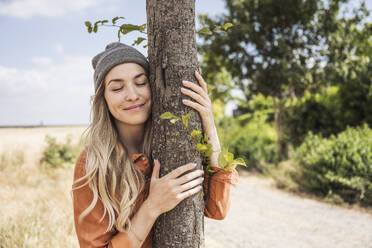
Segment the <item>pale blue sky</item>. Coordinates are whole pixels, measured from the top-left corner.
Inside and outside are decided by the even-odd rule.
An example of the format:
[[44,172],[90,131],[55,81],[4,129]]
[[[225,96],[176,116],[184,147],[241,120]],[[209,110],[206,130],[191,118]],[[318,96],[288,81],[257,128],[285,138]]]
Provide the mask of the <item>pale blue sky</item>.
[[[36,125],[43,121],[43,125],[88,124],[90,111],[90,97],[93,93],[93,70],[91,64],[91,59],[94,55],[103,50],[106,44],[117,40],[115,28],[105,27],[95,34],[88,34],[84,25],[84,21],[88,20],[93,22],[99,19],[108,19],[118,16],[125,16],[125,23],[140,24],[146,23],[145,1],[111,0],[0,0],[0,114],[0,125]],[[196,12],[216,15],[224,12],[224,0],[196,0]],[[139,35],[135,32],[127,36],[122,36],[122,42],[129,44]],[[137,46],[140,51],[147,55],[147,50]],[[372,1],[368,0],[369,8],[371,10]]]
[[[83,22],[87,20],[94,22],[99,19],[110,19],[116,16],[125,16],[125,23],[140,24],[146,23],[146,16],[145,1],[113,0],[1,0],[0,4],[0,88],[0,125],[35,125],[41,122],[45,125],[68,124],[85,124],[89,123],[90,105],[89,101],[93,91],[93,70],[91,64],[91,58],[103,49],[109,42],[117,41],[116,29],[109,27],[105,27],[95,34],[88,34]],[[196,13],[218,14],[224,10],[224,2],[220,0],[196,0]],[[140,33],[134,32],[127,36],[122,36],[122,42],[131,44]],[[140,51],[147,56],[147,50],[137,46]]]

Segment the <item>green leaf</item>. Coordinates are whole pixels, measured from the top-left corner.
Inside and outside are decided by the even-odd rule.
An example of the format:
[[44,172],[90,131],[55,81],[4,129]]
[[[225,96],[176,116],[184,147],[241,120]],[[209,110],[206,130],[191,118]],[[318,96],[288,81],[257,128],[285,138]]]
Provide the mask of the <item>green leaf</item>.
[[227,151],[224,147],[220,153],[219,152],[218,161],[218,165],[223,168],[224,167],[225,167],[227,163],[224,156],[227,152]]
[[180,119],[177,117],[178,118],[174,118],[169,121],[174,124],[176,122]]
[[191,134],[190,135],[194,138],[197,136],[201,135],[201,131],[199,130],[192,130]]
[[207,146],[203,144],[199,143],[198,143],[196,147],[196,148],[198,151],[202,151],[207,150]]
[[214,32],[219,32],[226,33],[226,31],[220,28],[223,28],[221,26],[217,26],[213,31]]
[[212,152],[212,150],[210,149],[206,152],[206,156],[209,157],[211,156]]
[[225,23],[222,27],[225,31],[226,30],[231,27],[233,26],[233,24],[228,22],[229,23]]
[[199,34],[202,34],[211,35],[212,33],[210,29],[208,28],[210,27],[205,27],[196,32]]
[[200,143],[202,138],[201,133],[201,131],[199,130],[192,130],[191,134],[190,134],[192,138],[194,138],[198,144],[199,143]]
[[234,154],[227,152],[229,153],[224,154],[224,157],[227,163],[228,162],[229,163],[233,161],[234,158]]
[[112,19],[112,24],[115,24],[118,19],[126,19],[123,17],[116,17]]
[[163,113],[161,116],[160,114],[160,118],[165,119],[173,119],[178,118],[170,112],[167,112]]
[[234,160],[233,163],[237,165],[247,166],[243,158],[238,158]]
[[208,143],[208,139],[209,139],[208,135],[205,131],[204,135],[203,140],[204,143]]
[[146,24],[142,24],[140,27],[140,31],[145,31],[146,29],[147,24],[146,26]]
[[137,40],[136,39],[132,45],[138,45],[144,40],[146,40],[146,38],[140,37],[138,37]]
[[98,30],[98,26],[96,25],[94,25],[93,31],[95,34]]
[[190,118],[191,114],[192,113],[189,113],[185,115],[182,115],[182,119],[183,123],[186,127],[187,129],[188,127],[188,119]]
[[104,20],[100,22],[102,23],[102,26],[103,24],[108,22],[108,20]]
[[93,29],[92,29],[91,25],[89,28],[88,26],[88,33],[91,33]]
[[86,27],[88,28],[92,26],[91,22],[87,21],[84,22]]
[[129,32],[136,31],[136,30],[139,31],[141,30],[141,26],[130,24],[122,24],[120,27],[121,33],[124,34],[128,34]]

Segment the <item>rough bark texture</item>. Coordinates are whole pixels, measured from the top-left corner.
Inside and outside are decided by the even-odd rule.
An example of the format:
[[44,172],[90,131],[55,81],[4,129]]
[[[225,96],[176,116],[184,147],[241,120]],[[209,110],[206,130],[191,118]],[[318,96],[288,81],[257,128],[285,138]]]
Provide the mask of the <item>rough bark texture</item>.
[[[147,0],[148,57],[150,64],[150,81],[152,89],[153,115],[153,158],[158,158],[161,164],[160,177],[189,162],[194,162],[198,164],[197,169],[202,169],[201,159],[194,147],[191,137],[182,122],[181,114],[194,113],[189,120],[189,130],[196,129],[202,130],[200,117],[198,112],[182,103],[182,98],[191,99],[187,96],[180,93],[180,89],[182,85],[182,79],[197,83],[193,72],[198,69],[195,35],[195,0]],[[173,247],[192,248],[204,247],[204,203],[200,191],[182,201],[173,209],[161,215],[155,222],[154,247],[163,248]],[[179,121],[173,124],[168,120],[161,119],[159,115],[168,111],[179,117]]]

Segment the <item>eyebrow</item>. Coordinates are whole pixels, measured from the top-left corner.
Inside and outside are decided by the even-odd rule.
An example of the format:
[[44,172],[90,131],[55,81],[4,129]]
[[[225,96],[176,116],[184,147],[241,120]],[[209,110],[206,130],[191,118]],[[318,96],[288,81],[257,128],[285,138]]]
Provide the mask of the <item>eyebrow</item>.
[[[108,82],[107,86],[112,82],[122,82],[126,81],[120,78],[117,79],[112,79]],[[138,74],[133,78],[136,79],[142,76],[143,75],[147,75],[144,73],[140,73]]]

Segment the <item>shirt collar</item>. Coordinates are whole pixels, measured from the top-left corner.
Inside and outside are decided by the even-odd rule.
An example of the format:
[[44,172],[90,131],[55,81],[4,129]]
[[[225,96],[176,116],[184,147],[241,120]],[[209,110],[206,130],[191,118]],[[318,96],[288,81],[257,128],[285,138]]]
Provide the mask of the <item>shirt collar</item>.
[[134,164],[147,176],[149,176],[151,173],[151,169],[148,157],[143,153],[135,153],[131,155],[131,158]]

